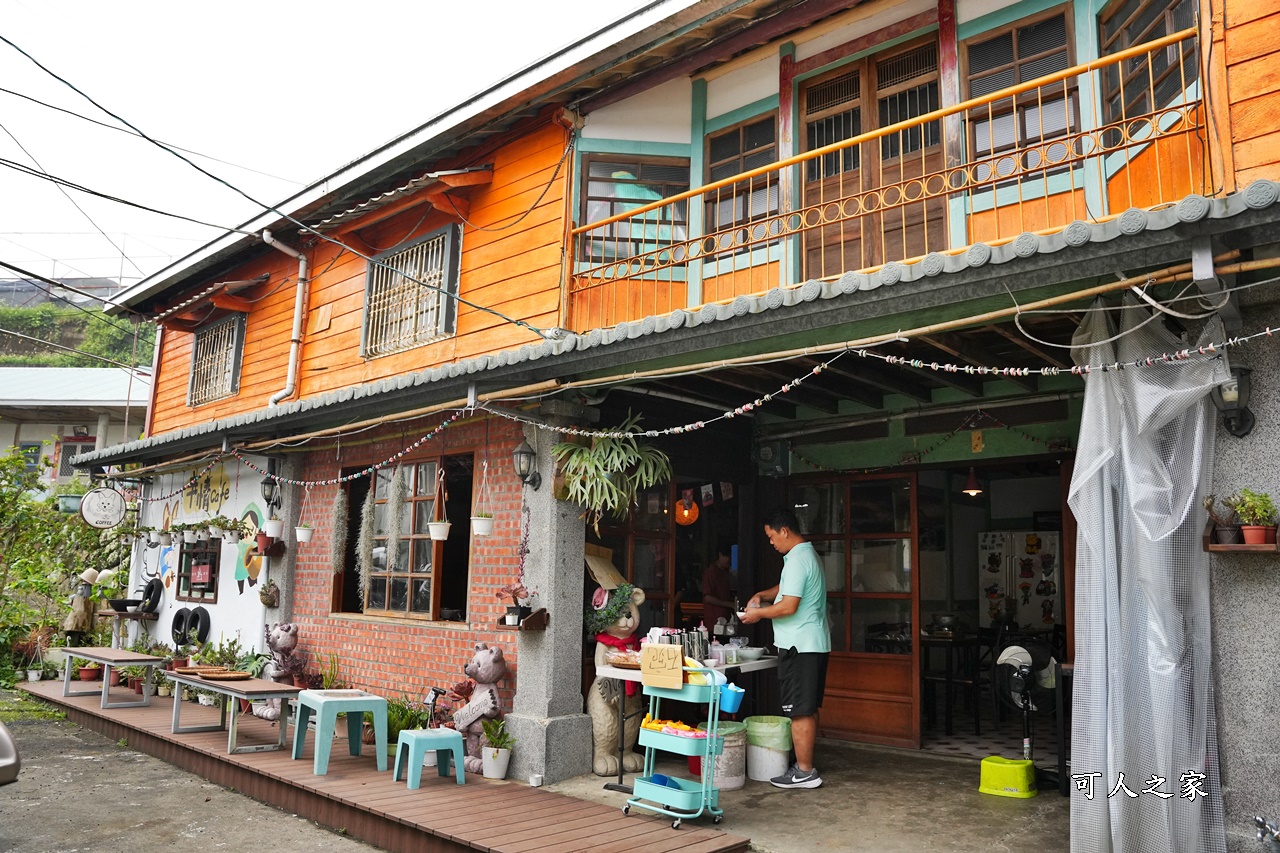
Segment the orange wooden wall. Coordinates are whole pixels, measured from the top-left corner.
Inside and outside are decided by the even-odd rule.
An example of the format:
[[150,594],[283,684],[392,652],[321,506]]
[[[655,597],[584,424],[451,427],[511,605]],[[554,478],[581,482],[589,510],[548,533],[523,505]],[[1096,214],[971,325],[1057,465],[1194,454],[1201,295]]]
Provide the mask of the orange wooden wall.
[[1131,207],[1149,208],[1163,202],[1178,201],[1190,194],[1212,194],[1211,178],[1205,165],[1205,146],[1196,132],[1178,134],[1175,128],[1166,131],[1167,135],[1132,154],[1129,164],[1115,173],[1108,182],[1108,200],[1110,213],[1119,213]]
[[1020,204],[1009,204],[970,214],[968,224],[970,243],[988,243],[1015,237],[1024,232],[1064,226],[1074,220],[1088,218],[1083,189],[1069,192],[1055,193],[1041,198],[1028,200]]
[[[493,182],[458,193],[470,201],[467,219],[482,229],[463,224],[460,297],[545,329],[560,325],[560,261],[566,226],[565,209],[567,170],[563,169],[540,201],[567,143],[567,130],[553,123],[533,130],[483,160],[493,163]],[[307,251],[311,271],[307,322],[304,331],[296,399],[541,340],[532,332],[460,303],[456,337],[373,360],[360,356],[366,270],[365,260],[323,241]],[[266,407],[268,399],[285,385],[298,262],[277,251],[222,275],[219,280],[247,279],[268,272],[271,280],[239,295],[258,301],[248,316],[239,394],[193,409],[186,405],[193,334],[165,330],[159,358],[152,435]],[[370,255],[458,220],[431,209],[425,202],[380,222],[344,233],[341,240]],[[535,209],[516,224],[515,220],[537,201]]]
[[1225,4],[1225,61],[1230,113],[1232,148],[1238,186],[1243,187],[1254,180],[1262,178],[1274,180],[1280,178],[1280,125],[1276,120],[1280,108],[1280,0],[1228,0]]

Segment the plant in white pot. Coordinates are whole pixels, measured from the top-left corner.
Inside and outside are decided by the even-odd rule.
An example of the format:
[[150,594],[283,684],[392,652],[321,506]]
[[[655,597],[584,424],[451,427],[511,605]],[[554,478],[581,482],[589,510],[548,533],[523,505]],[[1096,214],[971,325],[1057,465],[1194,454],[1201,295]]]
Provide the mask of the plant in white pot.
[[295,528],[295,532],[296,540],[300,543],[310,542],[314,534],[314,530],[308,522],[300,522]]
[[476,537],[483,537],[491,534],[494,526],[494,517],[490,507],[487,478],[487,459],[482,464],[482,470],[479,488],[476,493],[475,507],[471,520],[471,534]]
[[443,466],[441,466],[438,474],[434,499],[434,519],[428,523],[429,534],[432,540],[440,541],[448,538],[451,526],[447,514],[447,501],[448,497]]
[[505,728],[505,721],[500,719],[483,719],[482,725],[485,744],[482,748],[482,769],[484,778],[505,779],[507,773],[511,752],[515,739]]
[[262,531],[269,537],[273,539],[280,539],[283,533],[284,522],[274,514],[262,523]]

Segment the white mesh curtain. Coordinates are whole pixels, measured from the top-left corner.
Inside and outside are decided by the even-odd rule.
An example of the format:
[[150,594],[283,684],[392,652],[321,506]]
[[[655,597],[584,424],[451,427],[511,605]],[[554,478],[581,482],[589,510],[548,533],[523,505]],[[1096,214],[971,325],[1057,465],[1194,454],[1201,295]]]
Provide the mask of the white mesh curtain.
[[[1087,377],[1081,429],[1069,503],[1077,522],[1074,688],[1071,763],[1071,848],[1074,853],[1129,853],[1136,851],[1219,853],[1225,849],[1211,670],[1208,558],[1200,546],[1205,514],[1200,502],[1212,463],[1215,434],[1207,392],[1229,376],[1221,358],[1093,374]],[[1075,351],[1077,363],[1097,364],[1131,360],[1183,347],[1144,309],[1129,304],[1121,313],[1119,340],[1105,311],[1091,312],[1076,333],[1075,344],[1095,344]],[[1215,320],[1204,333],[1221,335],[1221,324]],[[1119,775],[1134,797],[1118,787]]]

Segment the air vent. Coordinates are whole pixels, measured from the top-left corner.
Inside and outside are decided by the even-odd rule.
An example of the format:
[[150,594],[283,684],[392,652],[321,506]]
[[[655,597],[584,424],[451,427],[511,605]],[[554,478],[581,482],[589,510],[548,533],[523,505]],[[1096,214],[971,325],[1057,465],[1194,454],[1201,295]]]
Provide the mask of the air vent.
[[838,106],[857,101],[860,95],[860,73],[856,70],[815,85],[806,90],[805,111],[811,115]]
[[921,76],[935,74],[938,69],[938,58],[936,44],[928,44],[877,63],[877,88],[883,90]]

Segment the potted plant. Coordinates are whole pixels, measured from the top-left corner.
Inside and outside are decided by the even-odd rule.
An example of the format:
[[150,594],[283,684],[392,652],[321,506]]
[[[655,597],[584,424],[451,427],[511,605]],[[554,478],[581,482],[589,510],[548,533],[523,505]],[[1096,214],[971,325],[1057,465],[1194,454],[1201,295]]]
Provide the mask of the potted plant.
[[492,512],[484,511],[478,511],[471,518],[471,531],[474,536],[487,536],[492,533],[494,525],[494,518]]
[[584,507],[587,517],[598,532],[599,521],[606,512],[621,518],[635,501],[638,492],[668,480],[672,472],[670,461],[664,452],[653,446],[639,441],[635,437],[641,416],[631,415],[615,429],[589,439],[588,443],[562,442],[552,449],[558,461],[565,499]]
[[313,536],[314,531],[310,524],[306,522],[300,522],[295,528],[295,532],[296,540],[300,543],[310,542]]
[[438,541],[447,539],[450,531],[451,525],[447,516],[447,492],[443,465],[439,470],[435,491],[434,508],[435,519],[427,523],[431,539]]
[[273,579],[268,579],[266,583],[259,588],[259,598],[261,603],[265,606],[271,608],[279,607],[280,592],[279,587]]
[[482,469],[479,487],[476,492],[475,507],[471,520],[471,535],[479,537],[489,536],[492,532],[494,524],[494,517],[490,507],[487,478],[487,458],[482,464]]
[[230,544],[237,544],[243,535],[247,532],[247,528],[244,522],[240,519],[231,518],[223,516],[219,516],[216,520],[223,539]]
[[164,675],[162,671],[157,670],[154,675],[155,681],[155,687],[156,695],[162,697],[167,697],[171,695],[172,691],[172,686],[168,678]]
[[78,676],[81,681],[90,681],[99,680],[102,676],[101,664],[94,662],[83,662],[78,668]]
[[157,544],[164,546],[168,546],[172,544],[173,534],[173,530],[170,526],[158,531],[154,531],[152,541]]
[[[249,673],[254,678],[260,678],[265,667],[271,660],[271,655],[253,652],[246,652],[237,659],[234,665],[235,670]],[[249,713],[253,707],[250,699],[239,699],[240,713]]]
[[42,663],[42,676],[44,680],[54,680],[60,677],[62,673],[61,668],[57,663],[47,660]]
[[262,531],[269,537],[273,539],[278,539],[282,537],[284,522],[273,513],[271,517],[262,523]]
[[483,734],[486,745],[482,748],[482,764],[484,778],[502,779],[506,777],[512,747],[515,741],[514,737],[505,729],[505,721],[500,719],[484,719],[482,722]]
[[1211,494],[1206,496],[1203,502],[1209,517],[1214,526],[1214,541],[1220,544],[1238,544],[1242,542],[1239,519],[1237,513],[1237,508],[1241,500],[1238,495],[1230,495],[1223,498],[1220,502],[1225,509],[1218,509],[1215,495]]
[[1269,493],[1260,493],[1244,487],[1239,494],[1239,504],[1235,510],[1241,521],[1241,528],[1245,544],[1270,544],[1276,542],[1276,530],[1277,510]]

